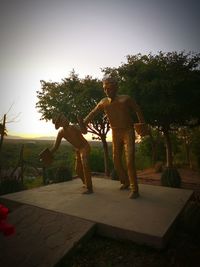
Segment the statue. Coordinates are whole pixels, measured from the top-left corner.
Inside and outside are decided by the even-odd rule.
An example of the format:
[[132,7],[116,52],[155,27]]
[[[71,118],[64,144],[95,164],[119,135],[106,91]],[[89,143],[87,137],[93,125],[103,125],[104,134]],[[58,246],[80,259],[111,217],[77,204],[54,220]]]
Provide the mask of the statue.
[[[110,77],[106,77],[108,78],[103,79],[103,88],[105,93],[108,97],[103,98],[92,111],[88,114],[84,120],[85,126],[100,112],[105,112],[111,125],[112,133],[113,156],[114,166],[118,174],[121,184],[120,189],[122,190],[130,188],[129,198],[135,198],[139,197],[139,193],[136,173],[135,160],[135,139],[134,122],[132,116],[132,112],[136,113],[139,123],[135,124],[140,135],[146,135],[148,130],[144,120],[142,113],[139,107],[134,100],[130,96],[126,95],[117,95],[118,84],[116,80]],[[124,149],[126,162],[127,172],[124,170],[122,159],[123,151]]]
[[[80,177],[84,185],[85,189],[82,194],[89,194],[93,193],[93,189],[91,176],[91,172],[89,167],[88,158],[90,151],[90,146],[86,139],[83,136],[81,131],[78,126],[79,125],[71,125],[67,119],[64,114],[60,113],[55,115],[52,120],[53,124],[55,124],[55,128],[56,130],[62,127],[59,131],[57,135],[56,141],[51,149],[45,149],[41,154],[40,152],[40,156],[47,165],[51,163],[52,161],[53,155],[59,147],[62,139],[63,138],[73,145],[76,151],[76,165],[75,167],[77,175]],[[84,130],[84,124],[82,123],[80,118],[78,119],[81,124],[81,130],[82,128],[85,134],[87,132],[86,127]]]

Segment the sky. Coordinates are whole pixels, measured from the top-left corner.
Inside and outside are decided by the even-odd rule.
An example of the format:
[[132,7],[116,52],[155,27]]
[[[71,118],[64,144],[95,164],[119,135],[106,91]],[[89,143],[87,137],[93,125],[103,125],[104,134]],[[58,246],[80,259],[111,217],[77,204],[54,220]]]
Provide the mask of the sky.
[[139,53],[144,54],[175,51],[200,52],[200,1],[196,0],[89,0],[0,0],[0,120],[7,112],[7,126],[8,134],[26,137],[53,136],[57,133],[52,123],[40,120],[41,115],[35,107],[37,100],[36,91],[41,89],[40,80],[59,82],[64,78],[69,76],[70,72],[74,69],[81,79],[87,75],[101,79],[103,75],[100,68],[117,67],[126,62],[126,56]]

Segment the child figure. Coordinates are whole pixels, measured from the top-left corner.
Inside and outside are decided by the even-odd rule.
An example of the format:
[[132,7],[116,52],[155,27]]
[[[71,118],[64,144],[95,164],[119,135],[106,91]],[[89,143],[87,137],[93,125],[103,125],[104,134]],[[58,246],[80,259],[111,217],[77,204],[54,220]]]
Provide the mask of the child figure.
[[81,179],[86,188],[83,192],[83,194],[89,194],[93,193],[93,189],[91,176],[91,172],[89,167],[88,158],[90,151],[90,146],[86,139],[83,136],[81,131],[78,126],[74,125],[70,125],[68,120],[67,119],[64,114],[61,113],[54,116],[52,120],[56,130],[62,127],[59,131],[55,142],[53,146],[50,150],[51,154],[54,154],[57,149],[59,148],[62,138],[66,139],[69,143],[73,145],[76,150],[76,164],[75,168],[78,175]]

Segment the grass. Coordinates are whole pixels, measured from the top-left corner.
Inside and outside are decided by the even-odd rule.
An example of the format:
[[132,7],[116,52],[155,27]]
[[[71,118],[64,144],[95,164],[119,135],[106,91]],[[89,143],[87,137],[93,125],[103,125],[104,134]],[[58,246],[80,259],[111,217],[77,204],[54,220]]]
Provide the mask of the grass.
[[36,178],[32,179],[25,178],[24,181],[24,185],[26,189],[30,189],[39,187],[44,185],[43,182],[43,177],[41,176],[37,176]]

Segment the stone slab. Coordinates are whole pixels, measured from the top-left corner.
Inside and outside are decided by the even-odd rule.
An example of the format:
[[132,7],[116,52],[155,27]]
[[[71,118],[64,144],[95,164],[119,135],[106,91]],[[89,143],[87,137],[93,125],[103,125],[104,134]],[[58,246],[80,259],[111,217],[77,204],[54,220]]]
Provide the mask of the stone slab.
[[81,182],[78,178],[68,182],[50,185],[17,193],[6,195],[3,197],[11,200],[28,204],[78,217],[84,219],[97,223],[99,233],[105,235],[116,238],[127,239],[140,243],[144,243],[154,247],[161,248],[165,246],[169,239],[177,218],[193,193],[192,190],[181,189],[139,184],[140,196],[138,199],[128,199],[128,191],[123,191],[119,190],[119,182],[108,179],[98,178],[93,178],[94,190],[94,194],[84,196],[81,192]]
[[23,205],[8,215],[8,222],[16,226],[16,232],[13,236],[5,237],[0,233],[0,267],[54,267],[65,255],[70,253],[83,238],[85,238],[94,231],[94,223],[72,216],[28,205]]

